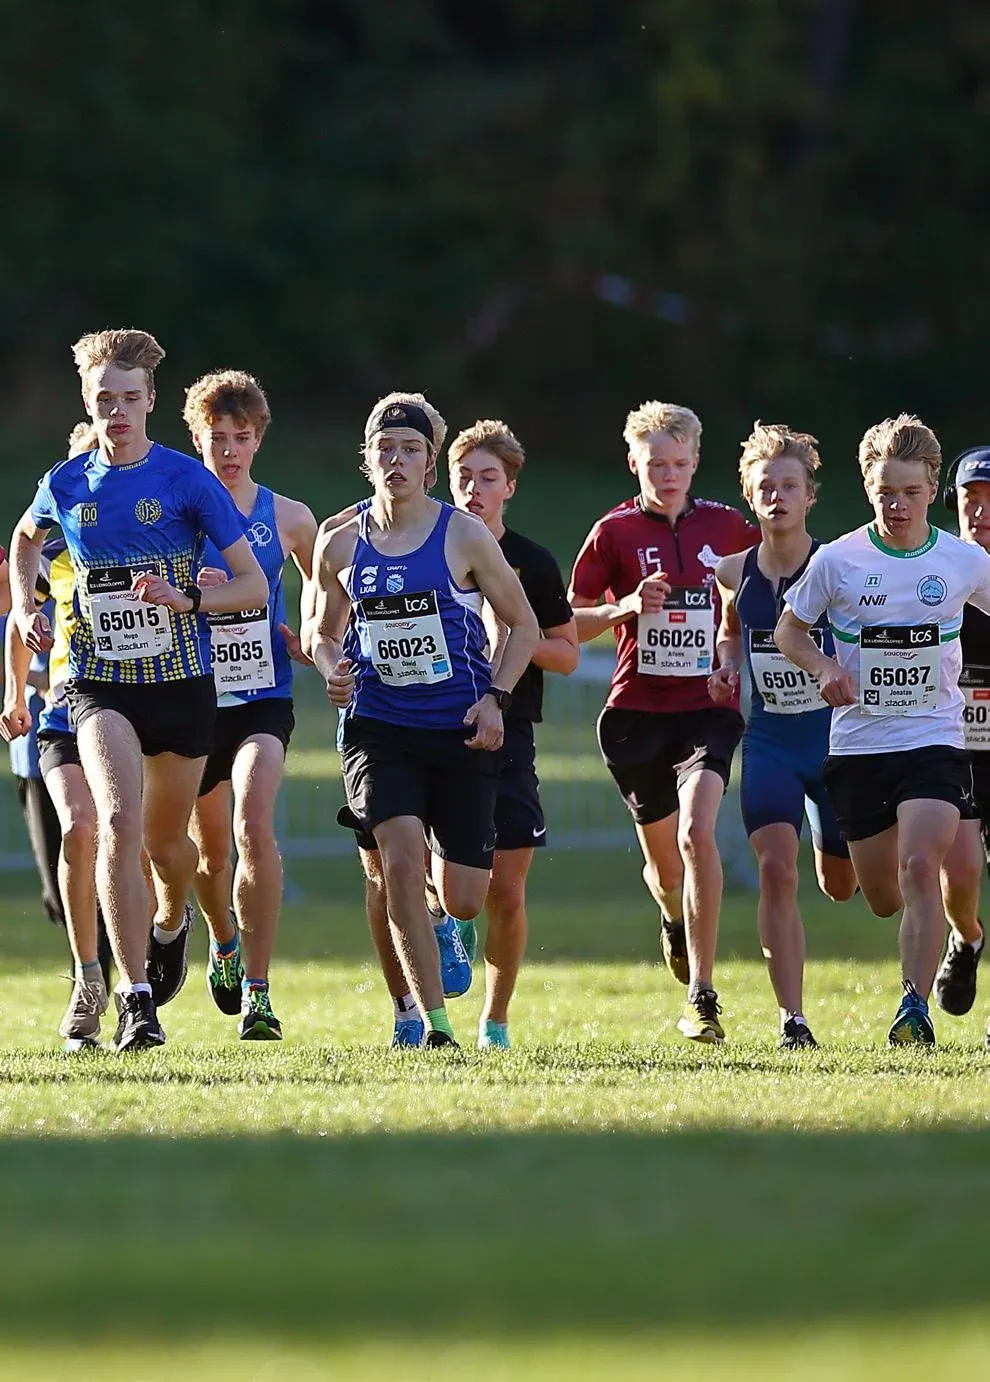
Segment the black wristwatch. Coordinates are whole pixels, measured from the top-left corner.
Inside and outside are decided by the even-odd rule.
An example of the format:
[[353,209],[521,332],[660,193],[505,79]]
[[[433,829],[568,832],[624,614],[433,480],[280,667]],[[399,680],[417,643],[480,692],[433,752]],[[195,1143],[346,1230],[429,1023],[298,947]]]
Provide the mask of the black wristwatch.
[[494,699],[500,711],[504,714],[510,707],[512,700],[512,695],[510,691],[492,685],[482,694],[490,696]]
[[198,613],[200,608],[202,596],[202,592],[199,586],[193,583],[189,583],[182,586],[182,593],[192,601],[192,608],[188,613],[194,615]]

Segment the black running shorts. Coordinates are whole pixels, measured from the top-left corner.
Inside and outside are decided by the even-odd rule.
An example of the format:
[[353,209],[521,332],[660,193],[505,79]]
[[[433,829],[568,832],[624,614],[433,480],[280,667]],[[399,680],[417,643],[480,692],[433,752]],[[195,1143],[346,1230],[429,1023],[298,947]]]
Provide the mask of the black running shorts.
[[844,839],[854,842],[870,838],[896,824],[898,808],[902,802],[913,800],[945,801],[957,808],[963,819],[975,819],[971,757],[967,751],[939,745],[894,752],[827,756],[823,766],[824,780]]
[[535,768],[535,750],[534,727],[532,721],[508,719],[505,724],[495,811],[496,850],[512,850],[546,846],[546,826],[539,793],[539,784]]
[[74,733],[55,730],[45,730],[38,733],[39,766],[43,778],[54,769],[71,765],[80,766],[77,738]]
[[218,707],[213,744],[205,767],[198,795],[205,796],[220,783],[231,779],[234,760],[241,746],[254,736],[265,735],[275,738],[280,742],[284,755],[287,750],[295,724],[292,699],[288,697],[256,698],[238,705]]
[[744,721],[737,711],[723,708],[665,713],[605,707],[598,719],[598,738],[602,755],[636,824],[647,825],[663,819],[678,810],[678,791],[693,774],[706,769],[717,773],[727,787],[733,755],[743,733]]
[[188,758],[207,757],[212,747],[217,706],[214,679],[209,675],[168,682],[140,684],[109,683],[91,680],[71,680],[65,685],[72,723],[78,732],[89,717],[104,710],[114,711],[129,722],[137,735],[143,756],[152,757],[167,752]]

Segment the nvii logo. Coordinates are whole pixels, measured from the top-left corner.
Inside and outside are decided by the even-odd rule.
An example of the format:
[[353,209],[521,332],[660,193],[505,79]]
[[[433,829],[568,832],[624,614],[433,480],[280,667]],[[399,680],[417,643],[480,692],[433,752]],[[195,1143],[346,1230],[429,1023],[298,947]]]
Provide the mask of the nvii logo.
[[865,594],[860,597],[859,602],[860,606],[884,606],[887,597],[886,594]]

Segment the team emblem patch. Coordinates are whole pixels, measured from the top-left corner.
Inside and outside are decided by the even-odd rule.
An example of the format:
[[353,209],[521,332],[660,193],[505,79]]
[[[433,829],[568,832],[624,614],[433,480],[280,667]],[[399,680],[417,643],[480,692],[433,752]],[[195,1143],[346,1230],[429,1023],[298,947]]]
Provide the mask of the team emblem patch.
[[947,596],[947,586],[943,578],[937,575],[927,575],[922,578],[917,588],[917,596],[923,604],[930,607],[941,604]]
[[704,565],[710,568],[715,568],[721,559],[720,555],[714,552],[710,545],[706,543],[700,550],[698,554],[698,560]]
[[156,499],[141,499],[136,503],[134,512],[138,522],[144,525],[152,525],[161,520],[163,511],[160,502]]
[[400,573],[392,573],[387,575],[386,582],[386,588],[389,593],[395,594],[401,592],[404,587],[404,576]]
[[367,592],[375,585],[377,578],[378,571],[377,567],[370,566],[362,569],[360,579],[362,590]]
[[271,528],[265,523],[259,521],[252,524],[247,534],[250,542],[253,546],[266,546],[272,541],[273,535]]

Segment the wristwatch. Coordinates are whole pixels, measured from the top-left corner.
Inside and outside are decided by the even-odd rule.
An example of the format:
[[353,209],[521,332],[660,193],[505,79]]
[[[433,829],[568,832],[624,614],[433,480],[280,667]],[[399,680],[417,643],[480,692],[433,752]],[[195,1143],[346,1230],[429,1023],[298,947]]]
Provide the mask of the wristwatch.
[[199,612],[202,596],[202,592],[199,586],[193,583],[189,583],[182,586],[182,593],[192,601],[192,609],[187,613],[196,614]]
[[500,711],[504,714],[510,707],[512,700],[512,695],[510,691],[492,685],[482,694],[490,696],[494,699]]

